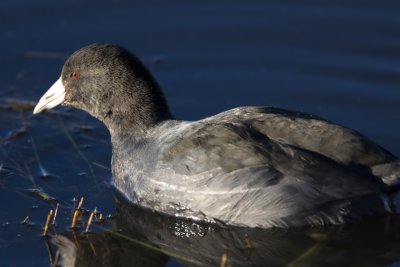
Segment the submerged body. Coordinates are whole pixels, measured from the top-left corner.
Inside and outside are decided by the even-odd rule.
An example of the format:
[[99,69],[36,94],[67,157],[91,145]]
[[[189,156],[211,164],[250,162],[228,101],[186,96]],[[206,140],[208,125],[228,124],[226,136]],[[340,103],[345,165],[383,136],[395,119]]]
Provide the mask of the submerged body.
[[195,122],[180,121],[173,119],[161,90],[141,63],[124,49],[113,45],[92,45],[76,52],[65,63],[60,79],[42,98],[35,109],[36,113],[63,103],[85,110],[105,123],[110,132],[113,152],[112,164],[113,178],[116,187],[134,203],[169,214],[203,220],[217,220],[228,224],[253,227],[284,227],[335,224],[353,221],[369,215],[383,213],[389,211],[388,193],[398,182],[400,171],[398,158],[353,130],[332,123],[312,115],[272,108],[241,107]]

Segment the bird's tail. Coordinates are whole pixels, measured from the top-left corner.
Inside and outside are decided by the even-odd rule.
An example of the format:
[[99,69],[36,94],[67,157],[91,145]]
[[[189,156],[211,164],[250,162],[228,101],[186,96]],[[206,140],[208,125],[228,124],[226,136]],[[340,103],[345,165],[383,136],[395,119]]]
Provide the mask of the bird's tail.
[[400,160],[399,160],[391,162],[377,165],[376,165],[372,167],[372,172],[375,176],[380,177],[385,184],[389,187],[391,191],[398,191],[400,188]]

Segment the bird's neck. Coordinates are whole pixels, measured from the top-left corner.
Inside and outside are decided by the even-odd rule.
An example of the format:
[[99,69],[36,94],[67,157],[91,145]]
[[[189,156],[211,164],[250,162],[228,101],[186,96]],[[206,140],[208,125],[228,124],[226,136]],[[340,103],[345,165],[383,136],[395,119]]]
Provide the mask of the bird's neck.
[[122,139],[129,138],[138,140],[145,137],[155,127],[161,123],[173,119],[173,117],[166,102],[164,99],[158,101],[151,100],[139,106],[126,108],[122,107],[111,112],[103,118],[100,118],[109,130],[112,139]]
[[167,120],[172,119],[172,117],[168,112],[168,117],[164,112],[163,116],[147,116],[142,117],[140,116],[133,116],[130,114],[115,114],[113,120],[105,123],[110,132],[111,137],[114,138],[135,137],[135,139],[139,139],[146,136],[152,129],[161,123]]
[[105,124],[109,130],[112,137],[127,136],[143,136],[155,126],[166,120],[173,119],[166,99],[161,89],[149,73],[143,69],[139,76],[132,71],[122,79],[118,81],[118,85],[111,89],[103,96],[99,100],[100,105],[96,105],[95,111],[93,107],[87,109]]

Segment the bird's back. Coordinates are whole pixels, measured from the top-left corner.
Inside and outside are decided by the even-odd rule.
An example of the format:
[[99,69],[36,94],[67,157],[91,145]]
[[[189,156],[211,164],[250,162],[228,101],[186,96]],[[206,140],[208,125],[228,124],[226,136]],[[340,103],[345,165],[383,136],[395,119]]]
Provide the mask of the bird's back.
[[[385,211],[386,200],[382,198],[386,187],[378,178],[367,172],[361,171],[320,153],[296,145],[282,133],[285,127],[277,118],[296,121],[295,117],[275,112],[267,112],[269,109],[243,108],[233,110],[196,122],[168,121],[156,127],[141,144],[135,143],[129,150],[127,144],[120,146],[124,151],[122,158],[136,153],[135,159],[124,165],[116,175],[121,181],[121,187],[130,183],[125,192],[132,195],[138,203],[163,212],[186,217],[216,219],[232,224],[265,227],[277,226],[283,227],[313,224],[318,225],[343,223],[371,214]],[[309,120],[311,124],[323,123],[334,128],[340,127],[315,118],[302,117],[297,119]],[[262,119],[268,127],[262,128],[256,124]],[[280,131],[272,128],[276,126],[282,127],[281,137],[276,136]],[[270,126],[275,135],[267,134]],[[130,174],[125,167],[130,168]]]

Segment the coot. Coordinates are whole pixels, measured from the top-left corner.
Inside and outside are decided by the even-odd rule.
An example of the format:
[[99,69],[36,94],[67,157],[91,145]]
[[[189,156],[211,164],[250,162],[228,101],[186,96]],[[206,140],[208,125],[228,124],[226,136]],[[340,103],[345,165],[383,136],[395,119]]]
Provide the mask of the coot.
[[93,44],[77,51],[65,61],[59,80],[42,96],[34,110],[34,114],[63,104],[87,111],[105,124],[111,134],[112,152],[112,171],[114,184],[131,202],[165,213],[199,220],[218,221],[232,225],[251,227],[289,227],[337,224],[355,221],[367,216],[390,211],[389,192],[398,184],[400,175],[400,162],[397,157],[355,131],[338,125],[313,115],[268,107],[240,107],[197,121],[185,121],[176,119],[172,116],[165,97],[157,83],[149,72],[137,58],[121,46],[109,44]]

